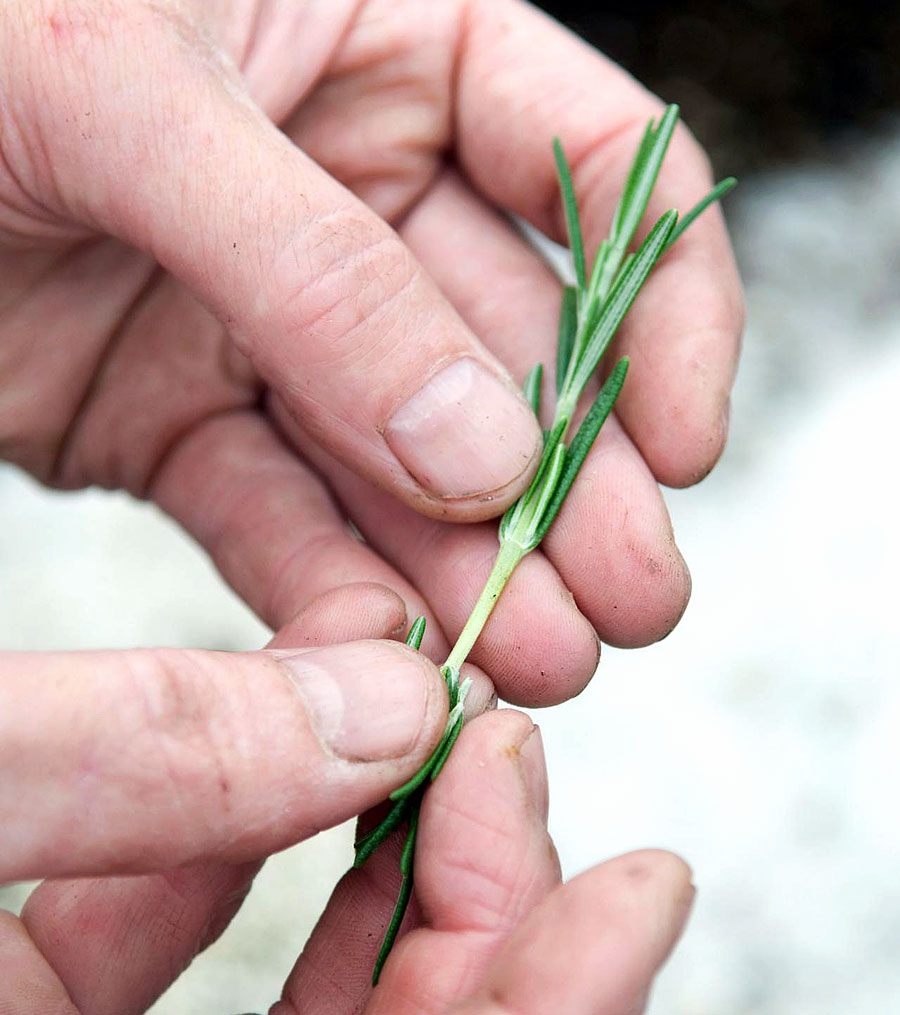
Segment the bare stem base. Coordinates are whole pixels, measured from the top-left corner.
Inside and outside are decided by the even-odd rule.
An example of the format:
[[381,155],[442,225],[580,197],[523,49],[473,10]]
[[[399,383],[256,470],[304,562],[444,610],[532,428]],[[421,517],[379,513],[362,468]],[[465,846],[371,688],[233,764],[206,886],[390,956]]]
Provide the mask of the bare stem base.
[[515,568],[528,551],[513,542],[504,540],[500,544],[500,548],[487,581],[476,603],[445,664],[458,671],[468,655],[490,616],[506,584]]

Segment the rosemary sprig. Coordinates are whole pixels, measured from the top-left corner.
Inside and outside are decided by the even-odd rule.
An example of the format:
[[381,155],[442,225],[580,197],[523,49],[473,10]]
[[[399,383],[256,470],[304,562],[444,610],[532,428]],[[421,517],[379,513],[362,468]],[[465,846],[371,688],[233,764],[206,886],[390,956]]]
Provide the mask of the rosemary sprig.
[[[413,861],[419,810],[427,785],[437,777],[462,729],[464,702],[470,681],[460,682],[460,670],[519,561],[539,544],[557,515],[583,463],[624,384],[629,360],[624,357],[614,366],[569,445],[565,442],[580,398],[588,382],[597,374],[602,358],[637,295],[660,258],[708,206],[725,195],[737,183],[732,177],[722,181],[679,222],[678,212],[669,210],[657,221],[636,251],[628,252],[646,210],[679,115],[678,107],[670,104],[658,122],[649,122],[629,171],[606,239],[600,244],[588,274],[572,174],[559,140],[554,138],[553,146],[576,283],[563,289],[556,353],[556,404],[553,419],[545,434],[541,462],[529,488],[502,518],[499,527],[499,550],[489,577],[441,671],[448,688],[450,712],[442,739],[424,766],[404,785],[390,794],[393,805],[383,820],[355,843],[355,866],[359,866],[406,820],[409,824],[401,860],[402,880],[398,900],[377,958],[372,981],[375,986],[400,927],[412,891]],[[537,364],[530,372],[523,388],[526,397],[539,416],[543,365]],[[420,648],[426,622],[421,616],[412,626],[406,644]]]

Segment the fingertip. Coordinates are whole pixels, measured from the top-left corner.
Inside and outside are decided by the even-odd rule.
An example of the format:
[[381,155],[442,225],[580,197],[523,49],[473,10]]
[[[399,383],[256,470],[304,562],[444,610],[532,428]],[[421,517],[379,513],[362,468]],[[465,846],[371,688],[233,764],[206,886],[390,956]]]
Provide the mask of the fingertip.
[[[656,931],[662,951],[660,963],[680,935],[690,914],[696,894],[692,869],[682,857],[664,849],[648,848],[622,855],[595,869],[615,883],[614,891],[621,904],[636,914],[641,914],[643,927]],[[611,889],[605,884],[601,890],[608,896]]]
[[354,582],[331,589],[317,596],[276,633],[268,647],[281,648],[336,644],[350,640],[403,638],[408,621],[406,607],[399,594],[385,585],[375,582]]
[[660,848],[649,847],[623,854],[609,861],[603,866],[616,873],[620,872],[626,881],[635,884],[650,882],[661,884],[679,894],[693,894],[693,870],[684,858],[672,851]]
[[701,482],[714,468],[724,453],[730,428],[731,399],[727,392],[721,392],[706,400],[707,404],[698,405],[696,400],[689,411],[683,411],[677,404],[669,407],[666,414],[651,430],[645,423],[644,427],[632,430],[635,441],[657,480],[663,485],[676,489],[684,489]]
[[[452,812],[453,820],[458,821],[486,811],[505,813],[509,819],[511,808],[516,809],[530,790],[524,776],[528,761],[527,754],[523,762],[522,750],[537,728],[528,716],[516,710],[504,708],[483,713],[467,723],[432,793],[442,811]],[[510,819],[509,832],[513,832],[517,822]]]
[[673,538],[669,537],[666,541],[645,546],[630,546],[621,564],[622,576],[619,582],[611,581],[615,589],[612,596],[610,618],[603,626],[603,639],[613,648],[643,648],[663,640],[677,627],[689,604],[692,590],[692,579],[688,567]]
[[533,665],[521,665],[526,661],[520,659],[514,680],[503,681],[500,694],[507,703],[520,707],[541,708],[559,704],[579,695],[591,681],[599,665],[601,649],[599,638],[589,621],[577,608],[572,598],[568,595],[571,605],[548,616],[535,615],[528,618],[529,636],[541,649]]
[[719,208],[703,214],[659,266],[626,320],[618,344],[632,357],[628,381],[615,410],[659,482],[681,489],[699,482],[709,473],[723,453],[728,434],[729,400],[741,347],[745,313],[742,289]]
[[498,696],[492,680],[479,667],[467,662],[461,667],[460,674],[462,680],[472,680],[465,701],[465,718],[467,722],[484,713],[497,709]]
[[609,420],[545,541],[545,551],[574,593],[579,608],[596,629],[603,642],[615,647],[628,648],[649,645],[664,638],[677,624],[686,609],[691,589],[690,572],[675,542],[667,508],[651,472],[615,419]]
[[648,983],[657,968],[663,963],[681,934],[691,911],[695,894],[691,868],[680,856],[662,849],[648,848],[627,853],[607,861],[575,877],[561,889],[561,909],[574,929],[585,940],[594,939],[602,950],[602,938],[597,936],[600,928],[614,928],[624,944],[632,971],[632,983]]
[[508,703],[523,707],[543,707],[560,703],[577,695],[587,686],[597,667],[600,649],[596,632],[553,566],[541,552],[535,552],[522,561],[505,589],[498,608],[473,652],[476,661],[493,676],[500,696]]

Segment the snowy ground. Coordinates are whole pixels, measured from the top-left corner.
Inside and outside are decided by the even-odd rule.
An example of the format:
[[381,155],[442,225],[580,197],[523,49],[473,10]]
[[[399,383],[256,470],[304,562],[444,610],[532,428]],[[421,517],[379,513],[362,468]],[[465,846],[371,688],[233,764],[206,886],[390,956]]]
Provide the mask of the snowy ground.
[[[579,702],[540,714],[553,778],[552,826],[568,874],[627,848],[654,844],[678,850],[692,862],[700,895],[688,935],[662,978],[651,1006],[652,1015],[876,1015],[895,1010],[900,992],[900,820],[896,802],[900,752],[900,642],[895,581],[900,559],[897,513],[897,409],[900,399],[900,133],[844,159],[744,182],[732,202],[733,229],[748,288],[749,324],[743,368],[735,395],[733,438],[723,464],[699,489],[669,495],[679,540],[694,575],[694,599],[678,631],[657,647],[639,652],[606,652],[600,674]],[[18,648],[171,643],[233,648],[259,645],[264,631],[218,583],[202,556],[149,507],[95,492],[63,497],[45,493],[9,469],[0,471],[0,647]],[[346,828],[272,860],[233,927],[154,1009],[154,1015],[204,1015],[266,1009],[297,953],[307,928],[349,856]],[[25,892],[21,886],[0,891],[0,903],[14,908]]]

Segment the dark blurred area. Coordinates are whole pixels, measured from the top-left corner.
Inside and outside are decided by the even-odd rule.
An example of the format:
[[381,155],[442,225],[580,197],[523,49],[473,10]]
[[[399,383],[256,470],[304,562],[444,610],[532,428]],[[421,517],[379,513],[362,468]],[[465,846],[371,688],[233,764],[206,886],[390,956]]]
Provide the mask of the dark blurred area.
[[680,103],[684,118],[709,151],[717,170],[740,174],[805,157],[818,157],[859,129],[876,131],[887,115],[900,109],[900,3],[868,0],[737,0],[731,3],[693,2],[673,3],[632,0],[604,0],[600,3],[549,0],[538,4],[597,46],[666,100]]

